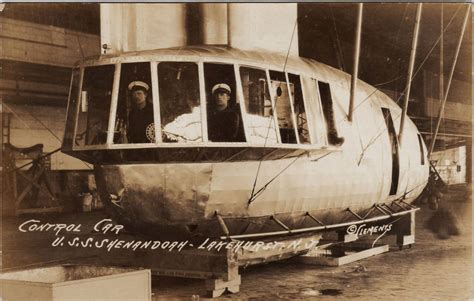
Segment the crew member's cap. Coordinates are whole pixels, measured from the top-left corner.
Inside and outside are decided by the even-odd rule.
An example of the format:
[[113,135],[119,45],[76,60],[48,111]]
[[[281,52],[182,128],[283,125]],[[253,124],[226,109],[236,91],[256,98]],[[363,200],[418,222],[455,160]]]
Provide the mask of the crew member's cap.
[[231,89],[228,84],[223,83],[219,83],[221,84],[216,84],[212,89],[212,93],[213,95],[216,91],[221,90],[222,90],[228,93],[229,94],[231,94]]
[[149,85],[144,82],[140,81],[132,81],[128,86],[128,90],[132,92],[136,90],[143,90],[147,92],[149,89]]

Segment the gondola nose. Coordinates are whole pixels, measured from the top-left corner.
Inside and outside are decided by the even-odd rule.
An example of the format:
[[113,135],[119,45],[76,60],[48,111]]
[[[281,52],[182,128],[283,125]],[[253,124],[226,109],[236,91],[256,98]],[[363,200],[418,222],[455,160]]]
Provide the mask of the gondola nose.
[[131,164],[127,165],[107,165],[95,166],[95,174],[100,194],[107,206],[116,212],[133,217],[138,223],[147,222],[164,224],[199,220],[205,218],[205,209],[210,193],[210,184],[212,176],[212,170],[211,165],[203,164]]

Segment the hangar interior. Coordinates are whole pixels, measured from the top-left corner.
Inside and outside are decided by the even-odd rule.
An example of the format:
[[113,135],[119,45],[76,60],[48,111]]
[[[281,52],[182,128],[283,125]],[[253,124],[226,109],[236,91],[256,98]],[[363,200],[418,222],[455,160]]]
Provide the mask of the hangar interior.
[[[166,46],[205,44],[227,44],[245,49],[255,47],[286,52],[314,59],[348,73],[352,73],[354,38],[357,16],[356,4],[310,3],[293,4],[285,9],[297,24],[297,38],[288,51],[288,42],[293,28],[286,26],[288,19],[275,23],[270,27],[264,23],[272,17],[252,13],[248,8],[234,4],[167,4],[150,10],[145,6],[127,4],[121,6],[120,19],[112,8],[98,4],[15,4],[2,4],[0,15],[2,50],[0,60],[0,90],[2,118],[2,168],[3,213],[7,215],[15,214],[14,206],[8,196],[15,195],[33,207],[38,198],[56,198],[66,212],[83,210],[84,197],[92,193],[93,202],[88,209],[102,207],[93,195],[94,183],[90,165],[57,151],[61,144],[65,121],[68,92],[73,64],[82,58],[106,52],[148,49]],[[431,142],[443,94],[453,62],[462,22],[462,4],[444,4],[428,3],[423,6],[413,81],[408,108],[408,116],[416,123],[428,146]],[[364,4],[359,71],[359,78],[378,88],[402,105],[407,76],[416,10],[416,5],[407,3]],[[438,135],[435,142],[432,160],[447,184],[472,184],[472,13],[461,46]],[[28,189],[29,183],[20,177],[13,185],[5,171],[13,159],[15,167],[20,167],[32,159],[23,153],[6,154],[5,147],[8,143],[18,148],[28,148],[42,143],[41,155],[56,151],[45,158],[43,167],[51,191]],[[156,22],[146,27],[138,16],[155,17]],[[165,14],[174,14],[173,24],[168,24],[159,17]],[[241,39],[257,28],[253,39]],[[159,30],[160,39],[151,37],[150,33]],[[248,26],[238,18],[246,13]]]
[[[189,279],[181,283],[154,278],[154,300],[169,300],[179,294],[188,300],[200,297],[194,293],[225,291],[238,292],[240,284],[239,265],[207,263],[209,250],[181,254],[162,250],[153,254],[116,247],[123,242],[130,246],[145,237],[144,232],[119,232],[124,226],[111,220],[99,197],[91,165],[61,152],[70,86],[81,87],[72,77],[74,64],[87,57],[161,48],[201,45],[224,45],[243,50],[266,50],[284,55],[310,58],[351,74],[353,69],[358,7],[357,3],[286,3],[282,4],[218,3],[127,4],[69,3],[7,3],[0,5],[0,115],[2,134],[1,171],[0,270],[29,268],[19,273],[28,278],[82,278],[87,273],[101,276],[128,271],[120,268],[114,272],[102,266],[150,266],[149,257],[169,265],[179,273],[154,275],[193,277],[187,268],[197,266],[205,271],[206,287]],[[415,212],[420,209],[405,203],[407,190],[396,204],[404,211],[386,211],[374,205],[363,218],[346,206],[342,211],[364,231],[372,211],[397,221],[400,213],[407,214],[396,238],[399,247],[410,245],[406,252],[392,252],[390,258],[381,256],[366,265],[355,265],[354,274],[347,274],[354,266],[329,271],[304,268],[292,261],[249,271],[241,286],[250,292],[239,296],[271,299],[343,294],[347,297],[380,298],[380,294],[406,299],[426,298],[465,299],[472,289],[468,260],[471,256],[472,204],[472,13],[465,4],[423,3],[407,114],[418,127],[427,146],[434,146],[430,159],[447,187],[446,207],[434,212],[423,210],[417,219],[417,249],[410,247],[415,241]],[[402,108],[405,97],[418,3],[364,3],[363,8],[358,78],[388,94]],[[125,300],[151,297],[153,291],[122,278],[122,282],[93,289],[78,289],[68,293],[78,299],[100,298],[98,294],[109,291]],[[338,244],[346,242],[345,230],[346,222],[332,238]],[[271,213],[272,226],[285,228],[285,236],[293,231]],[[216,224],[215,231],[227,229],[224,219],[215,211]],[[416,145],[426,171],[421,136],[417,134]],[[207,264],[224,270],[222,279],[209,272]],[[270,258],[282,259],[282,252],[262,254],[264,264]],[[374,247],[379,235],[366,251],[389,250],[388,244]],[[307,211],[304,218],[309,217],[321,228],[334,225],[323,223]],[[139,282],[151,286],[150,270],[140,270],[147,275]],[[396,140],[396,130],[392,121],[387,140]],[[323,236],[312,228],[311,236],[303,237],[307,241]],[[101,247],[83,244],[93,238],[102,243]],[[71,229],[49,231],[46,227],[60,225]],[[117,205],[118,194],[110,196],[110,206]],[[85,239],[75,245],[64,238]],[[172,78],[181,76],[181,69],[174,68]],[[187,231],[192,232],[199,226],[187,223]],[[439,112],[445,97],[447,101],[440,119]],[[296,251],[289,250],[284,256],[295,257]],[[106,139],[113,141],[115,136],[109,131]],[[275,238],[291,241],[292,235]],[[464,19],[467,27],[460,41]],[[84,231],[76,236],[75,230],[82,226]],[[429,195],[438,197],[438,191],[428,191]],[[64,264],[43,269],[46,264]],[[142,169],[135,173],[147,177]],[[353,198],[356,192],[349,190],[349,197]],[[110,121],[107,128],[112,129],[115,123]],[[435,236],[444,240],[434,243]],[[17,289],[19,294],[29,291]],[[240,85],[236,80],[233,88]]]

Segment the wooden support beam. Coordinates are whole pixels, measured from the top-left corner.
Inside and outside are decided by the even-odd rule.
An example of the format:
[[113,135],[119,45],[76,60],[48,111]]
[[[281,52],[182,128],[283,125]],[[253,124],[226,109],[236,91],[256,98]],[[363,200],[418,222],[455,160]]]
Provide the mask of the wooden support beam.
[[362,23],[363,7],[363,3],[358,3],[358,11],[357,24],[355,34],[354,54],[353,59],[353,71],[351,79],[350,102],[349,104],[348,121],[351,122],[353,118],[354,105],[355,99],[356,85],[357,87],[358,72],[360,49],[361,35]]
[[414,62],[415,64],[416,51],[418,40],[418,36],[420,24],[421,15],[422,7],[422,3],[419,3],[417,6],[416,18],[415,23],[414,33],[412,42],[412,46],[409,65],[407,81],[407,86],[406,84],[404,103],[402,109],[401,119],[399,133],[399,138],[400,146],[403,142],[403,134],[405,121],[407,113],[408,103],[410,94],[411,84],[413,74]]
[[411,212],[409,216],[404,216],[400,222],[402,226],[401,225],[400,229],[397,234],[397,244],[400,250],[405,246],[410,246],[415,243],[415,212]]
[[325,256],[322,254],[317,255],[313,255],[309,254],[300,256],[299,261],[303,263],[316,265],[327,266],[339,266],[343,265],[367,258],[373,256],[384,253],[389,251],[389,245],[383,245],[376,247],[367,249],[353,253],[345,255],[339,256]]

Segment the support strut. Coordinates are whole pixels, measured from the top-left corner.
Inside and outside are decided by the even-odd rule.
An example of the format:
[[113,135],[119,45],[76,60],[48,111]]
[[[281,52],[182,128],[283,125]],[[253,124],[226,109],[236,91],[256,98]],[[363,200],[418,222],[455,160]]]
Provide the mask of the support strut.
[[400,144],[402,144],[403,138],[404,126],[407,113],[408,104],[410,93],[412,77],[413,73],[413,69],[415,61],[417,44],[418,40],[418,36],[420,24],[421,15],[422,7],[422,3],[418,3],[417,8],[415,26],[411,52],[408,74],[407,83],[405,91],[405,95],[404,102],[402,110],[400,126],[399,134],[399,138]]

